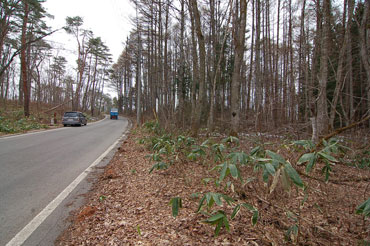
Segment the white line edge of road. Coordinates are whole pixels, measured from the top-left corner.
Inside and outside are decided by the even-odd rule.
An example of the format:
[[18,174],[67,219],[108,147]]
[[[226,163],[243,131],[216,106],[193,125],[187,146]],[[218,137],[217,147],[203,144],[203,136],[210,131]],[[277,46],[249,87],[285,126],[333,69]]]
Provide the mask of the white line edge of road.
[[126,136],[126,130],[122,136],[115,141],[105,152],[101,155],[87,168],[71,183],[35,217],[19,232],[5,245],[8,246],[19,246],[23,244],[31,235],[45,220],[62,202],[80,183],[87,175],[93,171],[93,167],[97,165],[106,156],[107,156],[110,151]]
[[[53,129],[49,129],[38,131],[27,133],[22,133],[8,136],[4,136],[0,137],[0,140],[4,139],[8,139],[20,137],[31,135],[40,134],[48,132],[50,132],[64,130],[68,129],[69,128],[61,127],[59,128]],[[106,114],[105,118],[102,119],[94,122],[89,123],[89,125],[94,125],[92,124],[98,123],[106,119],[107,119],[108,116]]]

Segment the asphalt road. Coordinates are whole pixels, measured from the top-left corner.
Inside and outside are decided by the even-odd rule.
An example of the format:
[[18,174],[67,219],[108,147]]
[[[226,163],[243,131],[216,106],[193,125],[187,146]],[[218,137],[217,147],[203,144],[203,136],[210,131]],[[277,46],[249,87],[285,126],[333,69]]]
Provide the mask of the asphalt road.
[[[118,121],[108,119],[80,127],[68,127],[29,134],[0,138],[0,245],[5,245],[20,231],[91,164],[109,148],[127,129],[129,122],[121,117]],[[40,245],[49,243],[39,243],[40,236],[33,236],[33,241],[23,245]],[[63,220],[66,215],[60,216],[60,213],[55,220]],[[50,231],[50,226],[39,226],[45,228]],[[59,221],[53,224],[61,224]]]

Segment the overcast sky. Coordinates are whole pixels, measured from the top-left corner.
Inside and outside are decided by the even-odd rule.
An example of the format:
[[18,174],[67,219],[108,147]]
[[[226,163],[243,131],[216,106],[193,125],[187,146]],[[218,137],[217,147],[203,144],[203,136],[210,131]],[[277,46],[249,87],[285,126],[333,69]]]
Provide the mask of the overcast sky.
[[[81,16],[84,21],[83,27],[92,31],[93,31],[95,37],[101,37],[103,41],[109,48],[115,62],[123,49],[123,43],[126,39],[132,27],[130,23],[130,17],[135,15],[135,12],[129,0],[47,0],[43,5],[49,14],[53,15],[55,19],[47,19],[46,22],[53,30],[65,26],[65,21],[66,17]],[[63,30],[62,30],[46,39],[52,42],[54,46],[59,48],[59,51],[58,55],[66,56],[69,61],[72,59],[76,60],[77,54],[76,52],[77,44],[74,38]]]

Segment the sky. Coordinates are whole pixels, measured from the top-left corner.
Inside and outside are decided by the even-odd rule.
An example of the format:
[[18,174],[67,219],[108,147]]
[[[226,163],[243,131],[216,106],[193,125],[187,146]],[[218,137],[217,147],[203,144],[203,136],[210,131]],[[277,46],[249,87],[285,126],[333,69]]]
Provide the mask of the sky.
[[[93,31],[95,37],[100,37],[109,48],[115,63],[123,49],[124,45],[123,44],[132,28],[130,17],[135,16],[135,11],[129,0],[47,0],[43,4],[48,13],[54,16],[54,19],[47,19],[46,22],[53,30],[64,27],[66,16],[70,17],[79,16],[83,18],[84,22],[83,28]],[[76,60],[77,56],[77,45],[76,41],[72,35],[68,35],[64,30],[61,30],[47,38],[47,40],[52,42],[53,46],[57,47],[56,52],[59,55],[65,56],[70,63]]]
[[[65,17],[70,17],[79,16],[83,18],[84,22],[83,28],[90,30],[94,33],[94,37],[101,37],[102,41],[109,47],[114,62],[116,62],[124,47],[124,43],[132,29],[130,18],[136,15],[135,10],[129,0],[47,0],[43,4],[48,13],[54,16],[54,18],[45,20],[47,24],[53,30],[59,29],[66,25]],[[67,73],[73,76],[75,71],[77,56],[77,42],[73,36],[68,34],[63,29],[46,38],[47,41],[51,42],[54,48],[54,55],[59,56],[63,56],[68,60]],[[106,86],[103,91],[108,94],[113,98],[117,94]]]

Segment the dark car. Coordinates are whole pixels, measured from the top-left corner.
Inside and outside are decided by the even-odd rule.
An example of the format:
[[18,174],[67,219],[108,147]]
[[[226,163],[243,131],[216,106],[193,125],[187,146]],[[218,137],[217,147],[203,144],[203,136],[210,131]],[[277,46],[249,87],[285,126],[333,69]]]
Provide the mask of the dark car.
[[87,125],[87,120],[83,113],[75,111],[71,111],[73,112],[65,112],[63,117],[62,119],[62,123],[64,126],[71,125],[76,125],[80,126],[83,125]]

